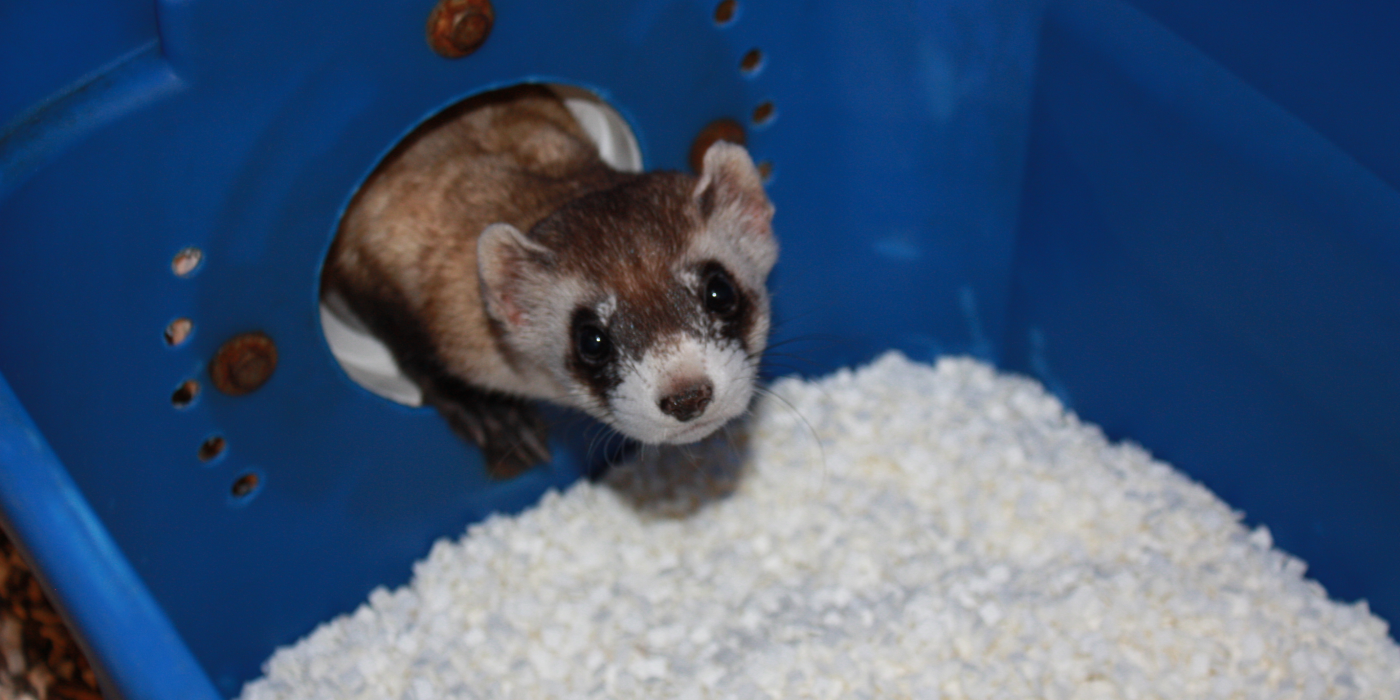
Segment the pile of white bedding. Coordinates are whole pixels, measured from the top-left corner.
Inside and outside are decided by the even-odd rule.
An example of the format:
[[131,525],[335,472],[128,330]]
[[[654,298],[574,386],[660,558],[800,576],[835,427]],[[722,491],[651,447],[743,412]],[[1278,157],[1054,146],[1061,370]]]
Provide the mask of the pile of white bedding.
[[674,453],[650,453],[632,470],[617,470],[611,485],[580,484],[518,516],[491,518],[455,542],[440,541],[399,591],[378,590],[357,612],[329,622],[266,662],[266,676],[245,687],[245,700],[284,698],[1192,698],[1400,698],[1400,651],[1365,605],[1332,603],[1298,560],[1274,549],[1267,529],[1247,530],[1218,498],[1134,445],[1112,445],[1031,380],[1001,374],[973,360],[947,358],[932,368],[890,353],[867,368],[812,382],[780,380],[757,406],[748,434],[749,457],[738,470],[718,442],[705,459],[681,465],[681,484],[657,471]]

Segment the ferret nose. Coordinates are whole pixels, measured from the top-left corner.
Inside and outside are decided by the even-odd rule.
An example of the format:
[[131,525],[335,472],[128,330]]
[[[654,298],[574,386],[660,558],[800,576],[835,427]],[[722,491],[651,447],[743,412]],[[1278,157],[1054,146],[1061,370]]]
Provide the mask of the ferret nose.
[[660,410],[664,413],[684,422],[695,418],[703,413],[713,397],[713,385],[708,379],[690,384],[671,394],[662,398],[659,402]]

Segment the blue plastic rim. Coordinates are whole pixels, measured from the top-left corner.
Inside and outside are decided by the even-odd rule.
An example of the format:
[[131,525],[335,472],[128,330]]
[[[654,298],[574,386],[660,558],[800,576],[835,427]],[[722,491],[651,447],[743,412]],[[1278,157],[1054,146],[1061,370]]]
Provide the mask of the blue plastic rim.
[[[1400,57],[1389,35],[1400,9],[1359,3],[1174,0],[912,0],[882,4],[740,0],[733,20],[719,24],[711,0],[562,3],[498,0],[494,32],[479,53],[453,62],[432,54],[422,36],[430,3],[371,0],[259,2],[84,0],[6,8],[0,40],[0,450],[0,507],[7,528],[33,560],[115,693],[135,699],[234,696],[272,650],[359,603],[374,586],[402,584],[431,541],[498,510],[519,510],[588,469],[587,453],[568,430],[555,442],[556,463],[510,483],[487,483],[478,460],[430,411],[406,409],[366,393],[342,374],[319,335],[316,274],[342,206],[381,155],[423,118],[471,93],[530,79],[592,88],[630,119],[649,167],[683,168],[692,137],[716,117],[744,120],[755,159],[769,163],[783,257],[775,274],[777,337],[803,373],[820,373],[897,347],[917,359],[966,352],[1036,376],[1113,437],[1134,439],[1205,483],[1311,565],[1311,573],[1340,599],[1366,598],[1381,616],[1400,620],[1400,514],[1400,417],[1400,288],[1400,95],[1390,88]],[[210,386],[206,365],[223,340],[256,329],[276,340],[280,364],[268,385],[246,397],[225,397]],[[186,342],[168,345],[162,334],[177,317],[194,323]],[[192,247],[203,255],[191,275],[174,274],[175,256]],[[200,460],[200,444],[215,434],[227,440],[216,459]],[[754,125],[754,109],[767,101],[775,117]],[[190,380],[200,389],[184,403],[173,393]],[[741,69],[750,50],[763,53],[758,70]]]

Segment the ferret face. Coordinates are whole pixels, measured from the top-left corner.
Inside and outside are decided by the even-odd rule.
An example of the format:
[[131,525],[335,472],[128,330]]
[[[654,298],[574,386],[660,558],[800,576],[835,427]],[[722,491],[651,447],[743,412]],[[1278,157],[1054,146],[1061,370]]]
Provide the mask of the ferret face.
[[599,300],[578,304],[570,316],[569,339],[562,365],[570,380],[576,404],[630,437],[648,443],[687,443],[703,438],[744,411],[752,396],[759,358],[766,343],[768,303],[764,292],[745,287],[722,261],[711,259],[681,261],[667,278],[659,278],[639,295],[600,290]]
[[[707,153],[706,168],[699,179],[672,173],[653,173],[576,201],[538,224],[528,238],[508,231],[484,234],[479,250],[483,291],[491,314],[502,321],[503,338],[525,363],[535,363],[554,377],[561,402],[576,406],[630,437],[651,444],[692,442],[703,438],[746,410],[753,394],[759,358],[766,345],[770,317],[766,278],[778,254],[769,223],[773,212],[746,151],[722,143]],[[498,240],[507,235],[513,239],[502,250]]]

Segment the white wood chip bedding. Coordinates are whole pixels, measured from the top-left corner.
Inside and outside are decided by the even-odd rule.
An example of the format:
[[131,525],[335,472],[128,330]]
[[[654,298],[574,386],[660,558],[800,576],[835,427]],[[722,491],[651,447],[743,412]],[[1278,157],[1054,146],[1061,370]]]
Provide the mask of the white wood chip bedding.
[[967,359],[943,359],[931,368],[892,352],[867,367],[814,381],[779,380],[755,407],[741,476],[717,448],[689,486],[668,484],[667,500],[638,508],[635,500],[658,490],[655,475],[615,469],[612,486],[581,483],[515,517],[491,517],[456,541],[440,540],[403,589],[375,591],[355,613],[328,622],[297,644],[278,651],[243,693],[244,700],[308,698],[1151,698],[1400,698],[1400,650],[1365,605],[1331,602],[1300,561],[1274,548],[1267,528],[1248,530],[1215,495],[1132,444],[1112,444],[1033,382]]

